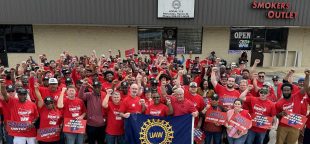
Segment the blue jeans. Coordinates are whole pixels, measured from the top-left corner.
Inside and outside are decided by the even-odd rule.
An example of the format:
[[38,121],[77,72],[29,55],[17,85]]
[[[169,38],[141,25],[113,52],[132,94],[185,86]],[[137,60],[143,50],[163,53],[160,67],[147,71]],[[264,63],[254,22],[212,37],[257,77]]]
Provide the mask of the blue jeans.
[[212,139],[213,137],[213,143],[216,144],[221,144],[222,132],[207,132],[205,133],[206,137],[205,140],[205,144],[211,144]]
[[84,135],[82,134],[66,133],[64,133],[66,141],[66,144],[83,144],[84,142]]
[[263,144],[264,139],[266,134],[266,132],[261,133],[255,132],[251,130],[249,130],[247,135],[248,135],[247,137],[246,144]]
[[227,136],[227,137],[229,144],[244,144],[247,138],[247,134],[244,135],[239,138],[234,138]]
[[106,134],[106,140],[107,144],[115,144],[115,142],[118,144],[125,144],[125,140],[124,135],[112,135]]

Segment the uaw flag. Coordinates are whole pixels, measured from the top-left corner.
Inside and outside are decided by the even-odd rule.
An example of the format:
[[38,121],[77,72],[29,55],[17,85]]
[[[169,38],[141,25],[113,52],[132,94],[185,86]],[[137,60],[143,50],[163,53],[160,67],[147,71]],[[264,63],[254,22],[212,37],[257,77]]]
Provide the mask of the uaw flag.
[[193,125],[194,123],[192,115],[189,114],[187,115],[172,117],[158,117],[146,115],[138,114],[131,114],[129,118],[125,120],[125,131],[126,143],[131,144],[193,144]]

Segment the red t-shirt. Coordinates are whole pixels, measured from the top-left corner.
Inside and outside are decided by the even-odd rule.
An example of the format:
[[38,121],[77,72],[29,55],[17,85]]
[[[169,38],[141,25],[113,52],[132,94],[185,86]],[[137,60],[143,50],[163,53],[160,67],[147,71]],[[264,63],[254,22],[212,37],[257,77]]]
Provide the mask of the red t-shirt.
[[184,98],[184,100],[182,101],[178,101],[174,96],[170,96],[171,101],[174,112],[174,115],[172,116],[179,116],[187,114],[190,114],[197,111],[197,110],[192,102]]
[[219,84],[217,84],[215,88],[215,92],[218,94],[219,98],[219,104],[228,110],[232,109],[233,108],[233,104],[236,99],[239,98],[240,94],[239,91],[235,90],[230,91],[226,88]]
[[[288,111],[292,112],[296,114],[301,114],[305,115],[305,111],[307,111],[307,109],[303,110],[303,105],[301,105],[301,103],[303,100],[304,95],[300,94],[300,92],[293,94],[289,100],[282,98],[275,104],[277,114],[283,111]],[[288,125],[281,123],[278,124],[285,127],[289,127]]]
[[[62,119],[63,115],[61,110],[57,109],[58,108],[52,109],[50,110],[45,107],[47,106],[43,106],[43,107],[39,109],[40,117],[40,129],[43,128],[56,127],[60,127],[61,123],[62,123]],[[57,137],[47,138],[43,141],[46,142],[51,142],[60,140],[60,136]]]
[[140,102],[140,97],[134,96],[136,97],[129,96],[124,99],[120,108],[120,112],[125,113],[141,113],[142,109],[142,105],[141,107],[139,100]]
[[[39,117],[38,111],[36,106],[35,103],[32,102],[27,100],[23,103],[20,103],[18,99],[10,97],[9,98],[7,104],[8,104],[11,116],[10,119],[11,121],[20,122],[27,122],[31,123]],[[15,131],[9,132],[9,135],[13,136],[28,137],[36,137],[36,129],[34,128],[30,128],[29,130],[25,131]]]
[[124,134],[124,122],[123,118],[118,115],[120,107],[122,104],[117,105],[112,102],[109,102],[108,105],[107,109],[106,107],[107,115],[107,122],[106,133],[110,135],[120,135]]
[[169,108],[165,105],[161,103],[160,103],[157,105],[153,104],[149,106],[146,110],[145,114],[155,116],[159,116],[163,117],[164,116],[168,116]]
[[[208,122],[204,122],[204,128],[203,126],[204,131],[211,132],[222,132],[222,126],[220,125],[221,126],[216,126],[215,123]],[[213,110],[222,112],[222,110],[217,106],[218,107],[213,107],[211,106],[209,110]]]
[[[205,108],[206,105],[202,97],[203,96],[201,96],[198,94],[197,94],[193,96],[190,92],[188,95],[184,95],[186,99],[190,100],[194,105],[196,109],[200,112],[201,111]],[[199,117],[196,117],[194,123],[195,128],[197,126],[199,121]]]
[[86,113],[86,109],[84,103],[81,99],[77,98],[76,98],[73,100],[72,100],[65,98],[64,101],[64,105],[63,110],[64,118],[68,118],[72,119],[80,116],[84,113]]
[[[260,115],[272,117],[276,115],[275,104],[271,101],[267,99],[268,100],[261,100],[260,98],[254,97],[247,97],[246,100],[246,102],[250,104],[250,108],[249,112],[252,116],[254,119],[253,115]],[[260,128],[254,126],[250,129],[253,130],[254,132],[258,132],[260,133],[265,132],[268,130]]]
[[59,97],[61,92],[61,89],[58,89],[55,91],[54,92],[49,90],[49,88],[45,87],[39,87],[39,90],[41,94],[42,98],[43,99],[44,99],[49,96],[53,97],[55,103],[57,103]]

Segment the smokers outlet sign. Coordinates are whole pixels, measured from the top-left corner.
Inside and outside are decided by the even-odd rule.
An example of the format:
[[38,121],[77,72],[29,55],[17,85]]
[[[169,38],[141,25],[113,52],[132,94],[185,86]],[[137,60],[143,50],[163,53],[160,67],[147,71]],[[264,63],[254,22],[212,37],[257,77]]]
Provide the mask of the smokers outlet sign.
[[287,2],[266,2],[258,1],[254,0],[251,4],[251,7],[254,9],[262,9],[266,10],[266,17],[269,19],[293,19],[297,18],[298,14],[297,12],[291,10],[292,6],[291,3]]
[[158,0],[158,18],[194,18],[195,2],[195,0]]

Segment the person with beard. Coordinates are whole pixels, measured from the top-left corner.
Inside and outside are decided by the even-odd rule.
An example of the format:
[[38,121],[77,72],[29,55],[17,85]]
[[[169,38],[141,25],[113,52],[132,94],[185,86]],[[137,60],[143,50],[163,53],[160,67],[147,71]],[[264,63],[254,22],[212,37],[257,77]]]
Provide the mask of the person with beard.
[[228,79],[227,86],[225,87],[219,84],[216,78],[216,73],[218,73],[218,69],[217,67],[213,67],[212,69],[211,76],[211,82],[214,88],[215,88],[215,92],[219,95],[220,99],[220,105],[224,107],[226,111],[232,109],[235,99],[239,98],[240,94],[239,91],[235,90],[234,87],[235,83],[235,79],[231,77],[229,78]]
[[13,121],[19,123],[23,123],[27,125],[26,130],[18,131],[14,131],[16,130],[9,131],[9,135],[14,136],[13,143],[16,144],[26,144],[26,142],[29,144],[36,144],[36,129],[34,125],[37,120],[39,116],[39,114],[36,106],[33,102],[26,100],[28,91],[24,88],[18,89],[17,93],[18,99],[8,96],[8,94],[5,87],[5,85],[2,80],[0,83],[1,85],[1,92],[2,96],[1,99],[5,101],[5,103],[10,107],[6,107],[9,109],[4,109],[5,111],[9,111],[10,113],[10,119],[8,120]]
[[129,84],[127,81],[123,81],[123,83],[122,81],[119,87],[119,90],[121,97],[122,100],[129,96],[128,90]]
[[236,83],[239,84],[242,79],[243,81],[243,79],[248,81],[249,84],[251,84],[250,73],[251,72],[247,69],[243,69],[241,72],[241,75],[238,75],[236,78]]
[[[86,109],[83,101],[75,96],[76,94],[76,90],[74,86],[63,87],[60,96],[57,102],[57,106],[58,108],[63,110],[64,118],[67,118],[72,120],[76,119],[77,120],[83,120],[86,115]],[[84,140],[84,134],[80,134],[70,133],[65,132],[64,134],[66,139],[66,143],[69,144],[83,144]],[[65,92],[67,95],[68,96],[64,99]]]
[[[39,110],[40,118],[40,124],[39,128],[42,129],[53,127],[55,127],[59,129],[56,131],[60,133],[61,129],[61,127],[63,114],[62,111],[61,111],[57,108],[55,106],[53,98],[49,96],[47,97],[43,100],[40,93],[37,90],[36,95],[38,102],[37,100],[37,105]],[[39,141],[39,144],[56,144],[60,143],[60,135],[56,136],[58,137],[46,137],[46,138]],[[35,87],[39,87],[39,86],[38,82],[35,86]]]
[[140,89],[138,85],[136,84],[132,84],[130,87],[130,96],[126,97],[123,101],[119,111],[120,111],[120,116],[125,117],[123,118],[127,118],[129,117],[131,113],[141,113],[143,111],[143,107],[145,110],[145,101],[144,99],[140,99],[140,97],[138,97],[138,94]]
[[[265,87],[261,88],[259,91],[259,97],[248,97],[246,96],[253,87],[254,86],[248,86],[246,90],[244,90],[240,96],[240,100],[241,99],[247,103],[249,104],[249,112],[251,116],[258,115],[264,116],[273,117],[276,115],[275,106],[273,102],[271,100],[267,99],[267,97],[269,94],[269,88]],[[252,144],[255,142],[258,144],[263,144],[264,140],[265,137],[267,133],[267,129],[265,129],[255,126],[253,126],[248,132],[248,136],[246,142],[248,144]]]
[[114,86],[115,86],[116,83],[113,83],[114,77],[114,72],[110,70],[108,70],[104,72],[104,77],[105,79],[102,83],[102,90],[104,90],[104,91],[108,89],[110,89]]
[[79,98],[87,102],[87,121],[86,132],[88,136],[89,144],[95,144],[96,142],[99,144],[103,144],[104,142],[106,121],[106,114],[102,109],[101,107],[102,105],[101,101],[106,97],[106,93],[102,91],[101,90],[101,83],[97,81],[94,81],[92,86],[93,88],[93,92],[88,92],[84,93],[85,90],[88,85],[89,87],[87,80],[84,80],[82,85],[79,91]]
[[[306,74],[305,78],[304,89],[302,89],[298,92],[294,94],[292,94],[292,90],[293,88],[292,84],[288,83],[284,83],[281,88],[283,97],[276,103],[275,107],[276,107],[277,116],[280,120],[283,116],[287,115],[286,111],[289,111],[293,113],[298,114],[306,115],[307,111],[301,103],[303,100],[306,93],[309,95],[309,77],[310,73],[309,70],[306,70],[305,73]],[[277,131],[277,144],[290,143],[296,143],[298,139],[300,132],[298,129],[289,126],[280,122]]]

